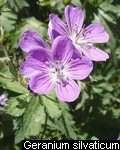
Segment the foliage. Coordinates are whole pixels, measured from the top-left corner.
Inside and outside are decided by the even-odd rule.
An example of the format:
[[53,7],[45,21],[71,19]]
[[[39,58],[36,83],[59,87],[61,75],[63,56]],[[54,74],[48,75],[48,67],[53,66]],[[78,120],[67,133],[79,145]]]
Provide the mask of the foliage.
[[[0,113],[1,117],[0,128],[0,148],[4,150],[9,149],[20,149],[19,143],[24,139],[60,139],[58,140],[67,139],[77,139],[82,140],[89,139],[87,140],[97,139],[104,140],[116,139],[120,132],[120,74],[120,33],[119,29],[120,17],[120,2],[117,0],[88,0],[85,5],[85,1],[73,0],[65,0],[61,1],[49,0],[32,0],[34,1],[26,0],[2,0],[0,3],[0,71],[0,94],[5,93],[8,98],[8,106],[4,107],[0,105]],[[47,34],[48,18],[50,13],[57,13],[63,19],[63,15],[64,9],[67,4],[71,4],[82,8],[84,3],[85,20],[85,24],[88,25],[92,22],[98,22],[104,25],[110,36],[110,41],[106,44],[102,44],[96,45],[110,54],[110,59],[106,62],[94,63],[94,68],[91,80],[82,82],[79,83],[82,89],[79,99],[72,103],[68,103],[60,102],[56,97],[54,91],[50,94],[40,96],[36,95],[30,91],[27,86],[27,79],[23,78],[19,72],[19,67],[26,54],[19,49],[19,39],[21,35],[25,30],[30,29],[37,31],[47,42]]]

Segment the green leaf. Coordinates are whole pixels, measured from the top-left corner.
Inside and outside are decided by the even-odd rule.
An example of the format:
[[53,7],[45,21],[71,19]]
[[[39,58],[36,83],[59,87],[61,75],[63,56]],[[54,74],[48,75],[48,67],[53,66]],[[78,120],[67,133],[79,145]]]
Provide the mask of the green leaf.
[[3,7],[7,0],[0,0],[0,9]]
[[113,5],[108,2],[103,2],[102,4],[101,2],[100,8],[107,12],[107,11],[112,13],[119,14],[120,14],[120,10],[119,12],[120,8],[120,5],[116,5],[116,6]]
[[120,109],[119,108],[117,109],[111,107],[111,108],[113,115],[116,119],[119,118],[120,118]]
[[9,62],[9,69],[12,75],[17,79],[18,75],[17,76],[17,71],[11,60]]
[[82,8],[82,2],[79,0],[73,0],[75,1],[72,0],[71,3],[73,5],[78,7],[78,6]]
[[0,27],[1,25],[4,29],[5,27],[6,32],[7,30],[8,32],[13,30],[14,28],[15,30],[15,25],[17,17],[16,14],[13,13],[10,9],[6,8],[4,8],[1,13],[0,18]]
[[71,0],[63,0],[64,5],[69,5],[67,4],[71,3]]
[[52,94],[46,95],[41,96],[42,102],[45,107],[47,112],[50,116],[52,118],[59,118],[60,117],[62,113],[60,107],[59,109],[59,104],[57,99],[56,98],[55,93],[50,93]]
[[4,88],[14,92],[22,94],[20,93],[27,93],[30,92],[26,89],[28,88],[26,88],[20,84],[20,83],[16,81],[12,81],[12,79],[6,78],[0,76],[0,83],[3,87]]
[[61,104],[62,116],[60,117],[61,118],[56,120],[56,124],[58,125],[58,129],[62,131],[63,135],[64,133],[66,137],[68,139],[75,139],[73,140],[77,139],[77,134],[75,132],[74,127],[74,123],[75,123],[72,117],[72,116],[69,111],[68,108],[67,104],[65,104],[61,103],[60,106]]
[[75,110],[84,109],[86,107],[84,106],[87,99],[89,99],[89,95],[88,95],[87,91],[83,90],[85,91],[82,91],[81,96],[81,101],[78,101],[78,105],[77,103]]
[[21,119],[20,117],[19,124],[19,128],[16,132],[15,141],[15,143],[18,143],[25,138],[29,138],[29,136],[35,136],[39,134],[41,127],[41,123],[42,125],[45,121],[45,117],[44,106],[43,107],[40,103],[40,101],[39,97],[35,96],[33,96],[30,101],[22,117]]
[[13,9],[17,12],[24,7],[28,7],[30,5],[25,1],[27,0],[8,0],[8,5],[9,5],[11,9]]
[[93,136],[92,136],[90,140],[99,140],[97,137]]
[[116,22],[113,17],[109,14],[107,14],[102,10],[100,9],[98,10],[100,15],[108,21],[112,23],[116,24]]
[[13,97],[8,100],[7,101],[8,105],[9,106],[5,107],[5,113],[13,116],[17,117],[21,116],[24,112],[26,108],[27,104],[28,106],[28,102],[30,98],[30,97],[29,93],[28,93],[15,97]]
[[45,6],[50,5],[50,0],[39,0],[38,3],[40,6]]
[[39,33],[41,37],[47,37],[46,32],[47,34],[47,24],[44,23],[40,21],[33,17],[31,17],[23,20],[24,26],[20,28],[19,32],[18,30],[19,34],[21,34],[25,31],[29,29],[35,30],[35,31]]

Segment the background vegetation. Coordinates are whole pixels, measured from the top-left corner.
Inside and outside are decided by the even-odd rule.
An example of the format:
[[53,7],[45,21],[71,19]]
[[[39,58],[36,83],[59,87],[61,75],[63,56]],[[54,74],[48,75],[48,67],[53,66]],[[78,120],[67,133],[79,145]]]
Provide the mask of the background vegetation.
[[[120,133],[120,1],[118,0],[66,0],[0,0],[0,95],[5,94],[8,98],[7,102],[8,106],[4,107],[1,103],[0,110],[0,150],[19,150],[21,140],[26,139],[45,139],[47,140],[56,139],[60,140],[64,139],[93,140],[97,139],[102,140],[116,140]],[[81,82],[82,91],[79,99],[72,103],[63,103],[56,99],[55,93],[53,92],[49,95],[36,96],[26,88],[27,80],[22,77],[19,71],[19,66],[24,59],[26,54],[19,49],[19,39],[22,33],[27,30],[30,29],[37,31],[42,37],[48,41],[47,31],[49,14],[54,12],[64,19],[64,9],[67,4],[71,4],[83,8],[85,15],[85,24],[88,25],[93,22],[102,23],[110,36],[110,41],[106,44],[98,44],[97,46],[109,53],[110,59],[105,62],[94,62],[94,69],[92,73],[91,81]]]

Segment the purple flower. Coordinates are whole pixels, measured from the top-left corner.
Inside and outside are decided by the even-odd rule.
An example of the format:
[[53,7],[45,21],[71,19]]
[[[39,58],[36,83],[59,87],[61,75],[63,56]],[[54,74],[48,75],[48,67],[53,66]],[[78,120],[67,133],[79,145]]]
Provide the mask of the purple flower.
[[28,52],[35,49],[40,47],[44,48],[49,49],[48,44],[47,46],[47,42],[46,44],[43,39],[42,39],[38,33],[32,30],[28,30],[26,31],[25,31],[20,39],[19,43],[20,47],[23,51]]
[[0,97],[0,105],[4,106],[8,106],[9,105],[5,102],[8,100],[5,94],[2,94]]
[[[59,100],[64,101],[71,102],[77,99],[80,93],[80,88],[76,83],[74,80],[82,80],[86,78],[89,75],[93,68],[93,64],[91,60],[85,56],[81,57],[79,56],[78,52],[74,50],[73,46],[70,40],[65,37],[61,36],[59,36],[53,41],[52,45],[51,52],[47,51],[46,48],[40,47],[36,47],[27,54],[26,59],[23,63],[20,68],[20,71],[24,76],[29,78],[29,82],[28,84],[31,90],[36,93],[41,94],[49,94],[55,87],[56,94],[59,99]],[[39,38],[35,40],[39,42]]]
[[117,140],[120,140],[120,137],[118,137]]
[[94,23],[88,26],[87,27],[83,26],[84,16],[83,12],[79,7],[75,7],[68,5],[67,7],[66,5],[65,12],[66,24],[57,16],[53,14],[50,14],[49,19],[50,20],[49,25],[48,33],[52,41],[58,36],[60,35],[65,36],[71,40],[75,48],[82,54],[94,61],[107,61],[105,60],[109,58],[109,55],[105,52],[94,46],[93,47],[93,43],[104,43],[108,41],[109,40],[109,36],[102,25],[98,23]]

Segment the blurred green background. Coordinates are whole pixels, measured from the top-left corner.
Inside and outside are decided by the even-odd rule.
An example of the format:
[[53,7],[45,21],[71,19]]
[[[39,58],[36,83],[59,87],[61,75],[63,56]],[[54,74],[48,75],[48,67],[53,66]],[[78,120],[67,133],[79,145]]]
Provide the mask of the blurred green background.
[[[9,106],[6,107],[0,106],[0,150],[17,150],[21,148],[19,144],[21,140],[26,138],[33,139],[56,139],[63,140],[61,139],[96,140],[116,140],[120,133],[120,1],[118,0],[47,0],[0,0],[0,95],[4,93],[8,98],[8,102]],[[95,44],[100,48],[109,53],[110,59],[105,62],[94,62],[94,69],[91,75],[93,79],[91,81],[82,83],[82,91],[78,100],[70,104],[58,102],[53,92],[47,97],[32,97],[31,95],[25,87],[27,81],[19,74],[19,66],[24,59],[26,54],[19,49],[19,39],[22,33],[27,30],[30,29],[37,31],[47,42],[48,40],[47,29],[49,20],[48,19],[50,13],[54,13],[64,20],[64,7],[68,4],[82,8],[85,14],[85,20],[84,24],[88,25],[94,22],[103,24],[110,36],[110,41],[106,44]],[[35,121],[38,115],[40,117],[37,123]],[[35,104],[35,111],[31,108]],[[53,100],[49,100],[51,96]],[[32,110],[32,114],[30,114],[31,110]]]

